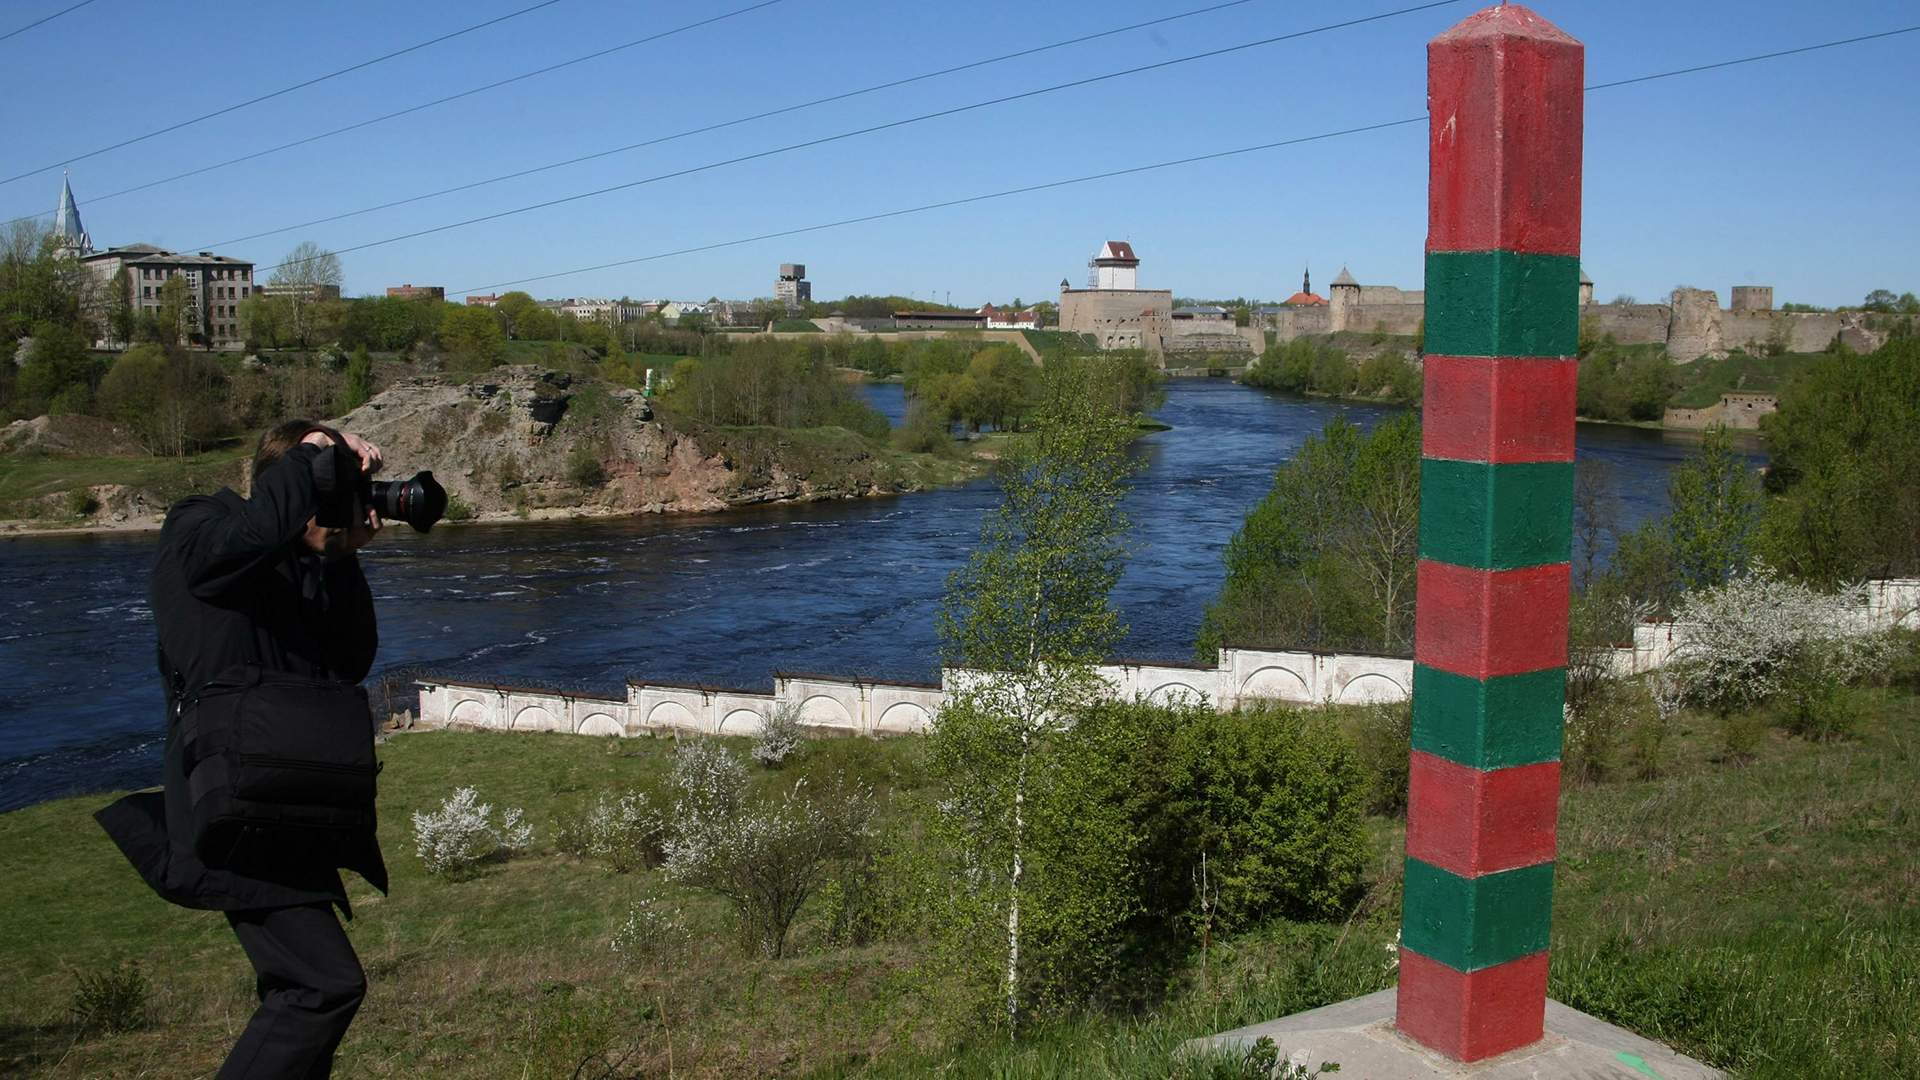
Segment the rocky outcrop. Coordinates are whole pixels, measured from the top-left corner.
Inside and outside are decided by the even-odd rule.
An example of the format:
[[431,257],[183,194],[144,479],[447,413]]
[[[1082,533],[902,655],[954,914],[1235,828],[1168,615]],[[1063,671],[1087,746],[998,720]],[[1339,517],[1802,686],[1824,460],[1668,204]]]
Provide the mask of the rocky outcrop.
[[130,456],[144,453],[143,447],[128,431],[106,420],[80,415],[61,415],[14,421],[0,429],[0,453],[37,453],[52,456]]
[[397,383],[335,423],[380,445],[386,457],[385,477],[403,477],[427,468],[473,516],[558,516],[713,510],[768,501],[837,498],[913,490],[925,481],[896,454],[842,429],[808,430],[682,427],[654,414],[639,392],[535,366],[500,368],[462,384],[427,376]]

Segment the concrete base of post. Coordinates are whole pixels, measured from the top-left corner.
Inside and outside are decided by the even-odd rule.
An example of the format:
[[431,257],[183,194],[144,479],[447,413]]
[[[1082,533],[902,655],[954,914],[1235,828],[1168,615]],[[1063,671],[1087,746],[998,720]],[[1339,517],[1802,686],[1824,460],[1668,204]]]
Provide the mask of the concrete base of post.
[[1713,1080],[1725,1074],[1630,1032],[1550,1000],[1546,1003],[1545,1037],[1529,1046],[1469,1064],[1451,1061],[1402,1036],[1394,1026],[1396,990],[1390,989],[1314,1010],[1188,1042],[1184,1048],[1190,1052],[1250,1049],[1262,1036],[1273,1039],[1282,1060],[1313,1070],[1324,1063],[1338,1063],[1340,1076],[1364,1080],[1424,1080],[1428,1078],[1472,1077],[1476,1080],[1518,1080],[1522,1078],[1569,1077],[1584,1080]]

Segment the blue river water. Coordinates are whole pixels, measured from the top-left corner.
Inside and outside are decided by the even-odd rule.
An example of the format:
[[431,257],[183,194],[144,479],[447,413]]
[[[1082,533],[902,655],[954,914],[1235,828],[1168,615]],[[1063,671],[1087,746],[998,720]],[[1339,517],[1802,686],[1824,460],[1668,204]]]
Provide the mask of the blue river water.
[[[985,479],[950,489],[898,497],[600,521],[463,526],[422,536],[395,528],[362,555],[380,607],[381,648],[375,674],[413,666],[507,682],[551,684],[616,692],[627,676],[745,687],[768,686],[777,670],[926,679],[938,671],[934,613],[947,577],[965,558],[996,491]],[[164,722],[145,585],[156,536],[24,537],[0,545],[0,811],[78,792],[155,784]],[[1202,612],[1223,579],[1222,549],[1247,512],[1268,490],[1274,469],[1339,411],[1366,427],[1394,410],[1288,397],[1215,379],[1174,382],[1157,417],[1173,427],[1133,444],[1147,462],[1128,500],[1133,555],[1114,598],[1130,626],[1123,652],[1132,657],[1189,659]],[[1582,425],[1579,454],[1608,461],[1622,529],[1665,511],[1667,472],[1689,452],[1689,438],[1635,429]],[[905,409],[898,384],[866,387],[871,401],[897,421]]]

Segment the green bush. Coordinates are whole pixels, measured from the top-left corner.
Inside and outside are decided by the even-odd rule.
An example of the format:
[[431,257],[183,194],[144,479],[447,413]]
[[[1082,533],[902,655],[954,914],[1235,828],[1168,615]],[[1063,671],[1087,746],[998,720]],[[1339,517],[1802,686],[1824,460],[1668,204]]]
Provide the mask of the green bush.
[[1852,735],[1868,712],[1858,690],[1849,686],[1824,664],[1809,658],[1793,666],[1785,681],[1783,696],[1787,729],[1800,737],[1821,741],[1840,739]]
[[468,502],[456,494],[449,494],[445,517],[446,521],[461,522],[471,520],[475,515],[475,510]]
[[1218,929],[1229,932],[1277,916],[1318,920],[1343,915],[1358,897],[1367,853],[1363,816],[1368,783],[1351,744],[1328,714],[1264,703],[1223,714],[1200,705],[1183,717],[1168,761],[1170,797],[1160,811],[1160,823],[1192,862],[1206,850],[1219,876]]
[[120,1033],[141,1029],[148,1024],[148,983],[137,961],[127,960],[99,970],[78,973],[77,984],[69,1005],[69,1013],[81,1030]]
[[949,426],[936,411],[916,403],[910,407],[904,423],[893,432],[892,439],[897,448],[913,453],[940,453],[952,451],[954,441]]
[[[1319,919],[1345,916],[1359,897],[1367,851],[1363,809],[1369,788],[1350,739],[1326,711],[1260,708],[1222,714],[1206,703],[1105,702],[1082,708],[1066,728],[1049,733],[1030,757],[1027,786],[1020,970],[1023,1007],[1041,1014],[1081,1002],[1137,1007],[1159,999],[1178,964],[1199,942],[1280,917]],[[977,980],[983,1001],[1001,1001],[1006,919],[1004,880],[978,890],[979,869],[960,853],[950,855],[928,896],[931,924],[947,932],[953,965]]]
[[1369,813],[1397,816],[1405,812],[1408,788],[1412,707],[1409,701],[1365,705],[1352,713],[1349,727],[1355,746],[1356,761],[1368,784],[1365,805]]
[[72,515],[78,517],[90,517],[101,509],[101,504],[89,488],[82,487],[73,489],[67,493],[65,501],[67,511]]
[[578,487],[590,490],[600,488],[607,481],[607,474],[600,455],[595,447],[583,443],[575,447],[569,456],[568,477]]

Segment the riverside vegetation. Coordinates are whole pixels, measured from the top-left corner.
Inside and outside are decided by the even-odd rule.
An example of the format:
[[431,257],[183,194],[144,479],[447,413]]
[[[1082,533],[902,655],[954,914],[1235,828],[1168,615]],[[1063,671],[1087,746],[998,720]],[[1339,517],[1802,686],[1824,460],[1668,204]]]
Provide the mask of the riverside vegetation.
[[[804,900],[777,960],[752,941],[727,897],[670,870],[660,849],[660,814],[602,815],[642,825],[599,828],[621,854],[583,843],[596,803],[643,791],[662,812],[676,807],[674,768],[687,742],[454,732],[396,736],[383,749],[382,834],[395,874],[390,899],[355,883],[350,931],[371,975],[370,996],[341,1050],[346,1075],[573,1076],[689,1075],[1115,1077],[1196,1075],[1174,1059],[1180,1041],[1391,986],[1402,824],[1395,813],[1352,803],[1394,783],[1377,771],[1405,721],[1376,712],[1271,710],[1239,718],[1115,704],[1111,751],[1084,743],[1059,763],[1104,765],[1079,792],[1060,791],[1035,813],[1038,849],[1062,845],[1101,874],[1086,896],[1142,905],[1122,940],[1158,942],[1173,955],[1122,955],[1122,972],[1141,962],[1142,986],[1088,984],[1035,1010],[1014,1041],[991,1024],[1000,968],[971,968],[939,919],[950,889],[930,827],[943,795],[924,739],[811,740],[777,770],[741,767],[749,806],[838,785],[870,788],[873,817],[861,854],[839,861]],[[1753,709],[1766,735],[1744,765],[1723,760],[1711,716],[1677,715],[1650,777],[1624,758],[1563,794],[1554,929],[1553,997],[1750,1077],[1908,1075],[1920,1066],[1920,925],[1910,904],[1916,831],[1907,795],[1920,780],[1912,733],[1920,712],[1913,641],[1879,688],[1854,688],[1862,717],[1848,738],[1818,742],[1789,735],[1775,705]],[[146,893],[90,822],[99,797],[52,802],[0,817],[13,871],[0,893],[9,928],[0,951],[16,977],[0,988],[0,1064],[19,1075],[102,1076],[211,1071],[252,998],[243,967],[212,916],[171,908]],[[1290,831],[1293,850],[1336,850],[1355,863],[1351,894],[1315,907],[1247,910],[1248,892],[1216,846],[1201,877],[1196,838],[1183,836],[1200,776],[1167,790],[1167,781],[1198,762],[1260,764],[1332,786],[1353,813],[1359,844],[1325,849]],[[486,858],[461,875],[433,875],[415,854],[410,814],[434,812],[462,787],[523,813],[536,832],[526,852]],[[1032,941],[1044,943],[1075,914],[1075,882],[1034,874]],[[1187,898],[1184,910],[1113,889],[1115,868],[1166,873],[1150,881]],[[1133,937],[1175,909],[1190,919],[1175,938]],[[1035,979],[1086,978],[1087,967],[1055,967],[1040,944]],[[1154,827],[1115,852],[1103,846],[1127,820]],[[1258,793],[1258,778],[1215,776],[1212,791]],[[751,744],[725,739],[714,748],[743,763]],[[1054,817],[1083,808],[1095,816],[1079,823]],[[1299,772],[1318,757],[1339,769]]]
[[[719,331],[695,316],[669,327],[656,319],[614,326],[562,317],[523,292],[507,292],[492,309],[394,297],[316,301],[304,288],[340,285],[339,258],[308,243],[296,248],[276,269],[273,282],[296,287],[283,295],[250,297],[239,306],[248,354],[212,353],[184,295],[172,295],[158,311],[138,313],[48,238],[24,223],[0,238],[0,346],[14,363],[0,363],[0,422],[11,421],[0,444],[0,517],[35,528],[154,522],[167,504],[187,494],[238,482],[253,434],[287,416],[343,417],[396,387],[484,383],[504,365],[561,373],[571,382],[545,378],[545,401],[577,398],[580,407],[553,428],[556,453],[500,452],[486,476],[458,485],[454,515],[715,507],[764,499],[836,497],[920,488],[976,475],[982,466],[950,437],[951,428],[1017,430],[1033,393],[1035,365],[1020,351],[966,336],[944,341],[899,341],[842,334],[773,342]],[[670,388],[658,403],[660,423],[683,437],[636,448],[607,429],[619,420],[606,400],[642,386],[650,369]],[[907,373],[915,409],[897,433],[844,382],[843,370],[881,378]],[[666,458],[682,441],[702,460],[746,463],[739,477],[676,482]],[[1142,412],[1157,375],[1138,359],[1116,384]],[[496,442],[517,414],[488,417],[469,407],[472,430],[438,432]],[[633,491],[633,475],[666,475],[664,491]],[[443,476],[467,477],[471,463],[429,463]],[[849,311],[883,307],[891,298],[848,298]],[[93,352],[96,339],[116,344],[119,352]]]
[[[1670,408],[1698,409],[1714,405],[1729,391],[1784,392],[1802,373],[1833,359],[1843,361],[1855,355],[1837,341],[1825,352],[1789,353],[1784,342],[1674,364],[1663,345],[1623,345],[1589,319],[1583,319],[1578,344],[1578,415],[1584,420],[1658,426]],[[1422,398],[1422,377],[1416,360],[1423,352],[1424,330],[1410,337],[1349,331],[1270,344],[1241,377],[1247,385],[1315,396],[1414,405]],[[1877,289],[1862,307],[1840,310],[1899,311],[1912,294],[1888,300],[1892,293]],[[1910,322],[1889,322],[1888,327],[1896,339],[1912,334]],[[1817,310],[1804,305],[1789,305],[1782,310]]]
[[[88,353],[79,331],[44,325],[16,378],[0,371],[0,411],[34,420],[7,427],[0,448],[0,516],[37,529],[149,521],[181,495],[238,483],[252,433],[286,415],[339,416],[384,436],[396,469],[433,468],[454,493],[453,519],[709,508],[775,499],[845,497],[950,484],[978,474],[995,452],[991,443],[957,442],[953,431],[1018,433],[1036,392],[1039,369],[1022,351],[965,334],[937,340],[769,339],[643,324],[612,329],[556,316],[511,294],[494,310],[444,305],[437,324],[420,316],[424,301],[354,301],[323,331],[339,335],[332,345],[235,357],[146,342],[111,357]],[[1160,377],[1143,355],[1111,359],[1115,404],[1134,414],[1154,408]],[[898,431],[862,400],[850,380],[904,377],[910,412]],[[651,425],[636,393],[651,369],[663,393],[651,403]],[[541,439],[524,437],[545,409]]]
[[[1027,439],[1001,459],[1003,501],[950,590],[942,631],[950,653],[988,669],[925,738],[801,740],[779,726],[762,740],[616,739],[455,731],[394,736],[383,749],[382,838],[395,866],[391,898],[355,885],[353,935],[371,974],[371,996],[342,1048],[342,1068],[357,1075],[1231,1077],[1265,1076],[1263,1061],[1181,1057],[1182,1040],[1382,989],[1395,979],[1408,708],[1241,708],[1107,700],[1078,675],[1118,625],[1105,593],[1123,555],[1116,454],[1125,423],[1098,402],[1099,369],[1064,363],[1047,369]],[[1920,984],[1910,791],[1919,779],[1920,637],[1874,639],[1872,666],[1835,661],[1808,695],[1787,675],[1862,635],[1828,633],[1847,598],[1781,580],[1745,561],[1720,584],[1680,589],[1682,612],[1726,612],[1727,631],[1679,663],[1731,675],[1676,683],[1739,685],[1738,699],[1667,693],[1660,680],[1613,680],[1575,643],[1556,884],[1552,996],[1746,1076],[1843,1077],[1920,1071]],[[8,969],[27,974],[0,987],[0,1060],[16,1072],[56,1076],[209,1069],[251,993],[213,918],[168,907],[146,894],[86,816],[98,797],[48,803],[0,817],[15,871],[0,888]],[[1330,434],[1329,462],[1360,458],[1357,434]],[[1014,702],[1023,692],[1044,696],[1046,713]],[[1758,736],[1729,746],[1729,720]],[[1790,484],[1766,505],[1806,496]]]

